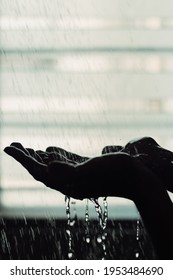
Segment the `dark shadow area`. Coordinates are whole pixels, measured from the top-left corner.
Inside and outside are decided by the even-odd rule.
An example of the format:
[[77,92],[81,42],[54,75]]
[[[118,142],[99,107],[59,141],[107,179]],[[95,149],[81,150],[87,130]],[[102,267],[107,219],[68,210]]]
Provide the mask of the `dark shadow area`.
[[[0,236],[1,240],[0,247],[0,260],[6,260],[10,259],[14,260],[59,260],[68,259],[68,255],[69,243],[68,236],[66,231],[68,227],[66,220],[46,219],[4,219],[0,218]],[[127,259],[156,259],[151,242],[146,231],[140,221],[138,225],[138,239],[137,236],[137,220],[109,220],[105,229],[106,237],[104,241],[106,255],[105,259],[116,259],[120,260]],[[86,233],[86,223],[82,220],[76,220],[70,229],[72,240],[72,249],[74,253],[75,259],[86,260],[93,260],[102,259],[104,255],[103,248],[103,242],[98,242],[98,237],[100,234],[100,228],[97,220],[91,220],[88,229],[90,240],[89,244],[85,241]]]

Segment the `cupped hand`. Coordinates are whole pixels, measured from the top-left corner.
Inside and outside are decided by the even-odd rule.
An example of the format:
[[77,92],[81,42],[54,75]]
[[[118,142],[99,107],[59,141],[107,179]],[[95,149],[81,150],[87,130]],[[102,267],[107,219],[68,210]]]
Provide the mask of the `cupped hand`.
[[25,148],[22,144],[17,142],[13,142],[10,146],[5,147],[4,152],[5,152],[12,157],[17,161],[32,175],[34,179],[41,182],[48,187],[59,191],[66,195],[76,197],[74,198],[82,199],[81,194],[80,196],[80,191],[74,192],[74,166],[78,163],[85,162],[88,158],[69,152],[61,148],[52,146],[48,147],[45,151],[39,150],[35,150],[31,148]]

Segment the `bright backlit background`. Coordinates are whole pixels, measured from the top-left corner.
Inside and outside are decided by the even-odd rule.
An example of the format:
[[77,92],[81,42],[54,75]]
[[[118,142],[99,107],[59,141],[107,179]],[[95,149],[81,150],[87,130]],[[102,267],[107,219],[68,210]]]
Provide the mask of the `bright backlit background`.
[[[173,2],[168,0],[42,0],[0,0],[0,106],[1,133],[0,152],[1,164],[0,169],[1,181],[0,207],[2,215],[33,215],[37,216],[52,215],[59,217],[65,216],[64,205],[64,195],[48,189],[40,183],[35,181],[20,165],[3,152],[3,148],[14,141],[21,142],[24,146],[42,150],[51,145],[59,146],[73,152],[88,156],[99,155],[104,145],[123,145],[131,139],[142,136],[152,136],[162,145],[173,151]],[[114,198],[109,200],[110,209],[110,216],[114,217],[118,216],[129,217],[138,215],[132,202],[122,199]],[[77,207],[85,207],[85,201],[77,201]]]

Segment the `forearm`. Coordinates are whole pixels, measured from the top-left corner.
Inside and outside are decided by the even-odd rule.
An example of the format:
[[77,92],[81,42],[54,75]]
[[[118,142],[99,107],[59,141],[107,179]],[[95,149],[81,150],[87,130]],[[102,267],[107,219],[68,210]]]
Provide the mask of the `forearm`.
[[[162,184],[158,178],[147,169],[142,169],[138,166],[136,170],[137,171],[136,184],[139,184],[139,188],[136,189],[136,197],[134,197],[134,202],[140,214],[143,221],[145,227],[150,237],[154,247],[157,255],[159,259],[173,259],[173,207],[172,202],[165,188],[163,188]],[[141,178],[141,172],[144,177]]]
[[173,213],[172,205],[168,205],[167,210],[160,203],[160,201],[154,204],[152,199],[150,198],[149,198],[145,200],[140,199],[135,203],[143,222],[146,229],[152,242],[154,248],[157,255],[158,259],[173,259],[173,223],[172,219]]

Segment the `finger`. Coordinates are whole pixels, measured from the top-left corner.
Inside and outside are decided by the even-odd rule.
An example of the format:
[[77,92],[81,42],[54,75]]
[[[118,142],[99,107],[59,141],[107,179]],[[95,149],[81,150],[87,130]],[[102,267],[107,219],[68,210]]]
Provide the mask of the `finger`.
[[60,155],[64,157],[64,158],[68,158],[69,154],[69,152],[64,149],[63,149],[59,147],[51,146],[47,148],[46,147],[46,152],[59,154]]
[[54,146],[50,146],[46,148],[46,152],[58,152],[56,153],[61,152],[62,149],[58,147]]
[[111,153],[120,152],[123,148],[124,147],[117,145],[119,146],[105,146],[102,151],[102,154],[106,154]]
[[27,149],[27,150],[30,156],[34,158],[39,162],[41,163],[45,163],[42,157],[40,152],[45,153],[41,151],[35,151],[34,149],[28,148]]
[[73,161],[60,154],[56,152],[50,152],[49,154],[50,162],[53,161],[59,161],[69,163],[75,165],[78,163],[75,161]]
[[34,153],[36,153],[36,156],[40,157],[43,162],[47,164],[48,164],[53,161],[57,160],[65,162],[64,161],[66,162],[67,160],[65,157],[56,152],[44,152],[40,150],[38,150]]
[[68,159],[59,153],[57,152],[49,152],[48,154],[51,162],[52,161],[57,160],[65,162],[69,160]]
[[62,149],[58,147],[52,146],[50,146],[46,148],[46,152],[49,153],[50,157],[51,157],[55,160],[65,160],[66,158],[65,154],[65,150]]
[[10,145],[10,146],[15,147],[21,150],[26,154],[28,155],[28,153],[27,149],[25,149],[21,143],[17,142],[12,142]]
[[81,156],[71,152],[67,151],[66,150],[59,147],[51,146],[47,148],[46,151],[51,152],[55,152],[60,154],[66,158],[74,163],[77,162],[75,163],[80,163],[85,161],[89,159],[88,157]]
[[17,149],[19,148],[12,146],[8,146],[10,147],[6,147],[4,150],[7,154],[11,156],[21,164],[24,168],[28,170],[28,171],[35,179],[44,183],[45,183],[45,178],[46,174],[47,166],[35,160],[34,158],[27,155],[20,149]]
[[35,149],[30,148],[26,148],[30,156],[36,159],[37,159],[38,155],[35,153],[37,152],[33,150]]

